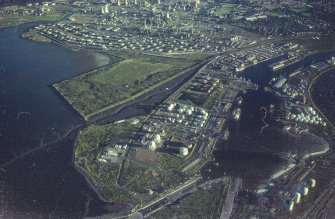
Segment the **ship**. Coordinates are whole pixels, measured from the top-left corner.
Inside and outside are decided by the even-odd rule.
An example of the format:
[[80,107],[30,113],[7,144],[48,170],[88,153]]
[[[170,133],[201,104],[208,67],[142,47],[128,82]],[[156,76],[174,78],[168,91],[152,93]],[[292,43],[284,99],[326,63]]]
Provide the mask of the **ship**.
[[284,68],[286,65],[287,67],[287,64],[288,60],[286,59],[287,60],[282,60],[278,62],[276,62],[272,64],[271,63],[268,67],[270,68],[270,70],[274,71]]
[[238,72],[243,72],[241,71],[245,70],[245,64],[243,63],[241,64],[235,68],[235,71]]
[[241,110],[242,109],[238,108],[237,109],[233,111],[233,115],[235,120],[238,121],[240,118],[241,114]]
[[228,140],[229,136],[230,133],[228,129],[225,129],[224,133],[223,140]]
[[237,101],[239,105],[241,105],[243,101],[243,99],[241,95],[238,99],[238,101]]
[[268,66],[270,70],[275,71],[279,70],[287,66],[302,60],[303,58],[303,56],[302,55],[294,54],[289,54],[287,59],[282,60],[269,65]]

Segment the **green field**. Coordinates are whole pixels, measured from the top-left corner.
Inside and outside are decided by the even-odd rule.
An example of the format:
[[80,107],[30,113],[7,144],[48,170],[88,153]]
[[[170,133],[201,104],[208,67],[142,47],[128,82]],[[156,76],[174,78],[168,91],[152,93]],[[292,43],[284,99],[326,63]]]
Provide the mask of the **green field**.
[[123,60],[116,57],[112,59],[112,64],[95,71],[84,74],[56,84],[54,84],[54,88],[87,120],[91,117],[97,114],[134,99],[172,79],[188,70],[196,62],[176,59],[158,58],[150,58],[140,57]]
[[188,91],[182,93],[178,99],[178,102],[184,103],[185,104],[198,106],[203,108],[210,109],[214,106],[215,102],[222,94],[222,89],[218,89],[211,95],[210,96],[204,93]]
[[[102,162],[98,160],[99,156],[105,147],[113,143],[128,143],[131,141],[146,117],[142,116],[140,117],[132,118],[119,123],[113,123],[105,125],[91,125],[81,131],[78,137],[74,153],[75,155],[76,165],[80,167],[97,185],[96,186],[100,189],[107,200],[120,201],[128,201],[139,204],[139,200],[143,204],[150,202],[159,196],[160,192],[148,193],[149,189],[156,191],[163,191],[179,185],[187,180],[189,176],[185,175],[181,170],[181,166],[187,161],[168,154],[160,154],[158,159],[154,165],[144,165],[135,161],[134,158],[128,155],[129,150],[135,150],[129,148],[125,151],[120,163],[110,162]],[[139,122],[134,124],[135,119]]]
[[[74,153],[75,154],[76,164],[80,166],[94,181],[98,183],[98,187],[102,189],[106,198],[110,200],[117,200],[121,201],[130,200],[129,192],[127,192],[121,187],[117,185],[118,174],[121,167],[121,163],[112,163],[110,162],[106,163],[98,161],[98,156],[104,148],[100,145],[104,145],[106,142],[123,143],[128,143],[132,139],[145,117],[137,117],[135,118],[126,120],[120,123],[113,123],[105,125],[91,125],[81,131],[78,137]],[[138,119],[140,121],[136,124],[133,124],[133,122]]]
[[289,10],[294,13],[308,17],[312,16],[311,15],[311,12],[310,14],[309,9],[305,8],[290,8]]
[[296,42],[303,45],[306,48],[313,51],[331,51],[335,50],[335,42],[333,38],[328,38],[320,40],[318,39],[305,38],[299,37],[301,38],[296,39]]
[[237,6],[237,4],[223,4],[221,7],[215,10],[215,14],[218,16],[225,16],[230,15]]
[[173,204],[167,206],[149,216],[150,219],[180,218],[216,218],[216,212],[217,214],[224,198],[225,198],[227,187],[223,182],[212,183],[210,188],[198,188],[198,190],[189,195],[177,202]]
[[136,132],[140,126],[141,121],[146,117],[137,117],[140,121],[136,124],[132,124],[133,119],[126,120],[120,123],[113,123],[105,125],[96,125],[92,124],[80,132],[77,141],[77,146],[75,150],[75,157],[81,157],[87,154],[92,154],[91,151],[98,148],[100,143],[102,143],[108,140],[117,143],[128,143],[133,137]]
[[18,16],[20,15],[4,16],[0,21],[0,27],[10,26],[17,25],[23,23],[31,22],[44,21],[48,21],[50,22],[55,21],[62,17],[64,14],[60,12],[55,12],[47,14],[46,14],[39,16],[32,15]]
[[188,179],[188,176],[181,172],[181,170],[177,168],[175,169],[169,169],[163,170],[156,167],[160,164],[149,166],[145,166],[138,163],[133,160],[129,159],[125,161],[120,178],[121,186],[127,190],[127,191],[131,191],[136,193],[140,193],[141,198],[136,198],[145,201],[152,201],[155,197],[159,196],[160,192],[155,192],[151,196],[142,190],[149,189],[155,191],[159,191],[163,192],[167,190],[180,185]]
[[268,16],[276,17],[280,17],[284,15],[278,12],[274,12],[270,11],[266,13]]
[[53,42],[50,39],[46,37],[35,31],[31,31],[33,30],[26,32],[25,32],[22,34],[21,35],[22,38],[29,39],[34,41],[43,42],[49,42],[47,43]]

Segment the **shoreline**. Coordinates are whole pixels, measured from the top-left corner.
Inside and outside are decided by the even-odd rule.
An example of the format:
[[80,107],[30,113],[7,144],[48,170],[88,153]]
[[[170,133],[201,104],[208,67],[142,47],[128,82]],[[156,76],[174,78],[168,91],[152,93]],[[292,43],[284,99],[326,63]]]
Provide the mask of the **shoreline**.
[[[315,103],[311,94],[314,88],[314,86],[322,76],[329,74],[330,74],[332,70],[333,72],[335,69],[334,65],[328,69],[317,74],[309,83],[307,92],[308,94],[308,98],[310,101],[313,107],[314,108],[325,118],[327,122],[331,127],[333,129],[335,128],[334,124],[330,122],[326,116],[324,115],[320,109]],[[328,147],[320,151],[306,154],[302,157],[303,160],[307,160],[314,157],[323,155],[327,155],[333,151],[332,143],[331,145],[325,138],[321,137],[320,137],[328,143]],[[291,163],[286,167],[274,172],[269,179],[276,179],[284,175],[288,174],[297,167],[300,165],[298,163],[298,165]],[[313,55],[318,53],[320,52],[313,52],[311,53],[307,55]],[[261,184],[257,189],[259,189],[257,190],[264,189]]]
[[312,92],[314,88],[315,83],[323,76],[330,73],[335,70],[335,66],[332,66],[331,68],[321,72],[314,77],[310,82],[308,86],[308,97],[312,105],[317,111],[319,113],[324,117],[327,122],[331,127],[333,129],[335,129],[335,125],[331,122],[328,119],[320,109],[315,103],[313,99]]
[[[331,67],[331,68],[317,74],[310,82],[307,89],[308,97],[313,107],[314,108],[324,117],[329,125],[331,125],[332,129],[334,129],[335,127],[334,126],[322,112],[318,106],[315,103],[311,94],[311,93],[314,88],[315,83],[323,76],[330,73],[335,70],[335,66]],[[319,156],[327,154],[332,151],[334,151],[331,149],[333,149],[331,145],[327,140],[322,137],[319,137],[325,140],[328,144],[328,147],[321,151],[309,153],[303,156],[302,159],[305,160],[309,159],[313,157]],[[275,172],[275,173],[271,175],[270,179],[275,179],[289,173],[292,170],[299,165],[290,164],[285,168]],[[313,55],[319,53],[317,52],[313,52],[308,55]]]
[[[97,121],[105,117],[109,116],[110,112],[114,112],[114,114],[127,107],[143,101],[153,96],[157,95],[157,90],[167,86],[167,84],[173,84],[172,88],[164,91],[158,91],[162,93],[168,92],[183,85],[187,79],[191,77],[198,72],[198,70],[202,68],[209,61],[205,59],[205,61],[195,64],[189,68],[177,74],[173,77],[158,83],[154,86],[149,89],[151,90],[145,90],[127,99],[120,101],[120,103],[115,103],[102,108],[95,112],[85,115],[84,115],[77,110],[75,106],[68,101],[61,92],[59,92],[55,86],[57,84],[61,82],[57,82],[49,86],[66,102],[69,107],[70,107],[83,118],[85,122]],[[88,72],[63,80],[62,81],[70,80],[72,78],[87,74],[106,67],[106,65]]]

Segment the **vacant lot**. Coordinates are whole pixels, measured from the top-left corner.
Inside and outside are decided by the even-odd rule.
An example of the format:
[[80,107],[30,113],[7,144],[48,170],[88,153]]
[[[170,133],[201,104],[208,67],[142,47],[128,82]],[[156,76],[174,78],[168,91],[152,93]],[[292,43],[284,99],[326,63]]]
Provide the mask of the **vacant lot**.
[[112,58],[113,63],[101,69],[78,76],[54,85],[55,89],[87,120],[94,115],[136,98],[162,84],[185,72],[195,62],[175,59],[157,58],[146,58],[141,57],[124,60],[116,58]]
[[215,11],[215,14],[219,16],[225,16],[230,15],[233,11],[238,5],[236,4],[223,4],[223,6],[222,6]]
[[304,8],[300,8],[296,7],[298,8],[290,8],[289,11],[290,11],[297,14],[308,17],[312,16],[311,15],[311,14],[309,10],[310,9]]
[[167,206],[151,214],[148,218],[152,219],[175,218],[217,218],[217,213],[220,207],[222,201],[225,197],[227,192],[227,186],[224,182],[220,181],[221,182],[212,183],[211,186],[200,188],[174,203]]

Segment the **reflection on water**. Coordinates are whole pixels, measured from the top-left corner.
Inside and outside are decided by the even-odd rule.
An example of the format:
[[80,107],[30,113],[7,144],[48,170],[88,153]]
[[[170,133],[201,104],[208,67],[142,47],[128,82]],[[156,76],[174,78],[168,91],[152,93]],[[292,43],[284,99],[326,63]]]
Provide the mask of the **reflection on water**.
[[244,97],[244,102],[241,107],[242,111],[241,119],[237,122],[233,121],[229,122],[230,135],[228,141],[219,141],[214,152],[215,160],[203,168],[202,173],[205,177],[213,178],[228,175],[242,178],[244,188],[249,189],[255,189],[262,184],[267,182],[270,177],[276,172],[288,166],[292,161],[289,155],[297,154],[302,156],[312,152],[323,151],[327,146],[323,140],[311,135],[305,135],[301,137],[296,137],[290,136],[282,131],[282,125],[274,120],[270,113],[264,120],[270,125],[261,132],[264,123],[262,121],[264,114],[260,107],[269,108],[270,104],[280,104],[280,100],[271,93],[265,92],[263,88],[267,85],[268,81],[273,77],[290,72],[298,68],[302,65],[306,65],[316,60],[322,60],[334,54],[332,53],[323,53],[308,57],[300,63],[295,64],[275,73],[273,73],[267,69],[268,62],[262,63],[256,66],[246,69],[245,76],[260,85],[258,91],[249,91]]
[[[32,24],[28,24],[18,27],[2,29],[0,33],[0,159],[0,165],[14,159],[22,153],[43,143],[59,137],[81,121],[80,117],[67,106],[50,88],[51,84],[97,67],[94,55],[81,52],[75,52],[57,47],[53,45],[37,43],[26,40],[20,39],[20,33]],[[72,166],[72,148],[74,136],[70,136],[66,141],[41,150],[37,150],[24,158],[2,168],[0,174],[1,189],[0,194],[0,214],[5,218],[45,218],[49,216],[67,216],[74,218],[83,216],[86,211],[85,207],[88,200],[98,213],[105,204],[97,198],[95,193],[89,188],[84,180]]]

